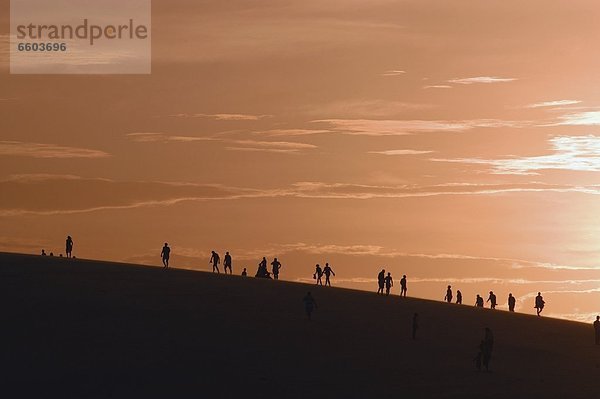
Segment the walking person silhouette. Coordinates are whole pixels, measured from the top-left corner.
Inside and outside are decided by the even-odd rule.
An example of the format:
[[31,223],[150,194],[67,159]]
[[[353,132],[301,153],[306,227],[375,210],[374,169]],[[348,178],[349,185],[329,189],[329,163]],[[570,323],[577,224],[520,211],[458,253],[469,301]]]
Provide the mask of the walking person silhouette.
[[462,304],[462,294],[460,290],[457,290],[456,295],[456,304]]
[[481,297],[478,293],[476,297],[476,302],[475,306],[478,307],[484,307],[484,302],[483,297]]
[[67,236],[65,247],[66,255],[67,258],[71,258],[72,256],[72,252],[73,246],[74,244],[71,236]]
[[389,296],[390,291],[393,286],[393,280],[390,272],[388,272],[386,277],[385,278],[385,284],[386,292],[386,296]]
[[304,304],[306,313],[309,321],[311,320],[311,317],[313,310],[317,308],[317,304],[309,291],[306,296],[303,299]]
[[402,296],[406,297],[407,293],[407,280],[406,275],[403,275],[403,276],[400,281],[401,289],[400,296]]
[[490,291],[489,294],[489,296],[486,302],[490,302],[490,307],[491,309],[495,309],[496,308],[497,300],[496,295],[492,292],[494,291]]
[[335,274],[327,262],[322,272],[325,276],[325,286],[331,286],[330,279],[330,275],[336,276],[335,275]]
[[447,291],[445,296],[444,299],[445,300],[449,303],[453,302],[452,301],[453,295],[451,287],[451,285],[448,285],[447,287]]
[[212,263],[213,269],[213,274],[215,271],[220,274],[218,266],[220,263],[220,258],[217,252],[213,251],[211,251],[211,257],[209,261],[209,263]]
[[271,262],[273,277],[276,280],[278,280],[279,272],[282,266],[280,262],[279,262],[277,258],[274,258],[273,262]]
[[382,269],[380,273],[378,275],[378,289],[377,294],[382,294],[383,296],[383,292],[385,283],[385,269]]
[[316,263],[315,272],[313,276],[313,277],[316,281],[316,285],[322,285],[322,279],[323,271],[318,263],[317,265]]
[[161,256],[163,264],[163,268],[168,268],[169,266],[170,251],[171,251],[168,245],[169,244],[165,242],[161,252]]
[[223,262],[224,269],[224,273],[227,274],[227,269],[229,269],[229,274],[232,274],[232,258],[228,251],[227,253],[226,251]]
[[540,316],[540,314],[542,311],[545,305],[545,302],[541,294],[541,292],[538,292],[538,294],[535,299],[535,304],[534,308],[535,308],[537,312],[537,316]]
[[512,312],[514,312],[516,303],[516,299],[515,298],[512,294],[513,293],[509,293],[508,302],[509,311]]

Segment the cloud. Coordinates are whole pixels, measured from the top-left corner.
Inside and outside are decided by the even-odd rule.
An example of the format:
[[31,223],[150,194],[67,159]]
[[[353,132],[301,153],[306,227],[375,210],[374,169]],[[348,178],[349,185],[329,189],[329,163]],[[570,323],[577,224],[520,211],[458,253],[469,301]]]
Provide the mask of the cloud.
[[[454,159],[432,159],[432,161],[465,163],[486,165],[491,168],[491,173],[498,174],[515,174],[520,175],[535,174],[539,174],[538,171],[552,169],[576,171],[600,171],[600,136],[589,135],[587,136],[559,136],[551,138],[549,141],[554,152],[550,155],[546,155],[525,157],[516,157],[501,159],[462,158]],[[596,193],[596,186],[589,189]],[[585,190],[582,186],[581,190]]]
[[297,152],[303,150],[315,149],[317,146],[305,143],[281,141],[270,141],[248,140],[232,139],[216,137],[203,137],[191,136],[171,135],[164,133],[129,133],[125,135],[131,140],[135,142],[146,143],[152,143],[156,142],[163,143],[187,143],[201,141],[221,142],[229,145],[225,149],[239,151],[258,151],[281,152]]
[[498,83],[509,82],[518,80],[515,78],[504,78],[500,77],[479,76],[479,77],[459,78],[448,80],[447,82],[456,84],[469,85],[482,83],[480,84]]
[[0,156],[18,156],[38,158],[96,158],[94,159],[108,157],[111,155],[103,151],[90,149],[63,146],[52,144],[32,143],[16,141],[0,141]]
[[193,114],[182,113],[178,114],[169,115],[169,117],[184,118],[201,118],[212,119],[220,121],[256,121],[261,119],[266,118],[272,117],[272,115],[263,115],[241,114],[223,113],[213,114],[195,113]]
[[256,131],[252,132],[253,134],[276,137],[285,136],[293,137],[294,136],[302,136],[328,133],[332,132],[330,130],[316,129],[270,129],[272,130]]
[[548,101],[530,104],[525,106],[527,108],[531,108],[552,107],[561,106],[572,105],[581,103],[581,101],[577,100],[557,100],[553,101]]
[[449,85],[427,85],[422,87],[424,88],[422,89],[450,89],[453,87]]
[[483,119],[455,121],[437,120],[385,120],[363,119],[325,119],[311,121],[317,123],[325,123],[329,125],[331,129],[339,133],[353,135],[385,136],[404,135],[409,135],[414,133],[433,132],[456,132],[465,131],[477,128],[487,128],[510,127],[520,128],[525,126],[530,122],[526,121],[510,121],[494,119]]
[[404,149],[400,149],[398,150],[394,150],[372,151],[367,152],[373,154],[390,155],[417,155],[431,153],[434,151],[424,151],[418,150]]
[[546,126],[570,125],[571,126],[596,126],[600,125],[600,111],[588,111],[586,112],[572,113],[564,115],[558,117],[559,122],[552,124]]
[[[154,206],[169,206],[185,201],[192,201],[237,199],[245,197],[259,197],[265,194],[258,190],[188,183],[146,181],[118,181],[100,178],[87,178],[70,175],[59,175],[37,174],[35,175],[14,175],[0,182],[0,190],[3,194],[0,198],[0,216],[15,216],[27,214],[46,215],[67,214],[119,209],[129,209]],[[56,192],[62,193],[57,197]]]
[[398,76],[402,75],[406,73],[406,71],[402,70],[389,70],[382,73],[381,72],[381,76]]
[[507,193],[540,192],[600,194],[600,186],[577,186],[541,183],[537,182],[508,184],[445,184],[426,186],[410,185],[388,186],[362,185],[358,184],[311,182],[297,182],[289,189],[282,189],[278,191],[279,195],[303,198],[338,199],[359,199],[363,200],[381,198],[407,198],[458,195],[493,195]]

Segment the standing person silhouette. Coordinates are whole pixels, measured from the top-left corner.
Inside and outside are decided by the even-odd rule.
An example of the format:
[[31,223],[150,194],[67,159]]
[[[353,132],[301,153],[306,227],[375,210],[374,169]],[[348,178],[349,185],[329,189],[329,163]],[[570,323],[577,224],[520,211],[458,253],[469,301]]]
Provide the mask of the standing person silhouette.
[[245,276],[247,276],[247,272],[246,268],[243,268],[243,270],[241,274],[241,276],[247,277]]
[[535,304],[534,308],[535,308],[537,312],[537,316],[539,316],[543,309],[545,304],[545,302],[541,294],[541,292],[538,292],[538,294],[535,299]]
[[406,297],[407,291],[407,280],[406,275],[403,275],[403,276],[400,281],[401,289],[400,296],[402,296]]
[[385,278],[385,284],[386,292],[386,296],[389,296],[390,291],[393,286],[393,280],[390,272],[388,272],[386,277]]
[[169,267],[169,263],[170,253],[171,249],[169,248],[168,243],[165,242],[161,252],[161,256],[163,264],[163,268],[167,268]]
[[323,271],[318,263],[317,265],[316,263],[315,272],[312,278],[316,279],[316,285],[322,285],[322,279]]
[[255,277],[264,278],[269,278],[270,280],[270,274],[267,269],[267,261],[265,257],[264,256],[258,265],[258,269],[256,274]]
[[42,249],[41,254],[41,256],[47,256],[47,255],[44,249]]
[[232,258],[228,251],[227,253],[226,251],[223,262],[224,269],[224,273],[227,274],[227,270],[229,267],[229,274],[232,274]]
[[325,282],[325,286],[331,286],[330,279],[330,275],[336,276],[332,269],[327,262],[323,270],[323,274],[324,274],[326,278]]
[[482,355],[483,359],[483,365],[488,372],[489,370],[489,365],[491,358],[494,342],[494,338],[491,329],[486,327],[485,332],[483,343],[484,343],[483,348]]
[[596,345],[600,345],[600,316],[597,316],[596,319],[593,324],[595,335],[595,343]]
[[412,321],[412,339],[415,340],[416,338],[417,331],[419,326],[418,321],[418,313],[414,313]]
[[220,258],[217,252],[213,251],[211,251],[211,257],[209,261],[209,263],[212,263],[213,269],[213,274],[215,271],[220,274],[218,266],[220,263]]
[[310,322],[313,310],[317,308],[317,304],[309,291],[306,296],[303,299],[304,304],[305,308],[305,311]]
[[516,299],[515,298],[512,294],[513,293],[509,293],[508,302],[509,311],[512,312],[514,312],[516,303]]
[[493,291],[489,291],[489,296],[486,302],[490,302],[490,307],[491,309],[495,309],[497,303],[497,299],[495,293],[494,295]]
[[279,272],[282,266],[280,262],[279,262],[277,258],[274,258],[273,262],[271,262],[273,277],[276,280],[278,280]]
[[380,273],[378,275],[378,289],[377,294],[382,294],[383,296],[383,292],[385,283],[385,269],[382,269]]
[[444,299],[445,300],[449,303],[453,302],[452,301],[453,295],[451,287],[451,285],[448,285],[447,287],[447,291],[445,296]]
[[66,249],[66,257],[71,259],[73,246],[74,244],[71,236],[67,236],[65,247]]
[[462,304],[462,294],[460,290],[457,290],[456,295],[456,304]]
[[478,294],[477,293],[476,302],[475,306],[478,307],[484,307],[484,302],[483,297],[482,297]]

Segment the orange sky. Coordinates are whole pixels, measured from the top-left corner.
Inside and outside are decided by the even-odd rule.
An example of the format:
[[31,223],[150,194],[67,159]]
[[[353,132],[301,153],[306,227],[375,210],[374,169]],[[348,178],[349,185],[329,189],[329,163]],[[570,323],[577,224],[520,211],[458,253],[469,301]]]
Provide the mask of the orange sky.
[[214,1],[154,0],[152,12],[152,74],[135,76],[8,75],[8,4],[0,4],[0,250],[37,253],[42,247],[60,253],[67,233],[74,237],[76,256],[158,264],[162,242],[172,244],[174,266],[207,269],[211,249],[233,253],[235,273],[246,265],[252,273],[261,256],[279,256],[284,280],[310,279],[314,264],[329,261],[337,274],[333,284],[376,290],[374,278],[383,265],[398,279],[407,273],[411,295],[442,300],[448,283],[462,290],[466,304],[474,302],[475,294],[496,291],[503,309],[509,291],[522,300],[517,309],[533,314],[533,293],[544,292],[548,315],[587,320],[599,311],[600,295],[600,166],[599,29],[600,9],[596,1],[303,1]]

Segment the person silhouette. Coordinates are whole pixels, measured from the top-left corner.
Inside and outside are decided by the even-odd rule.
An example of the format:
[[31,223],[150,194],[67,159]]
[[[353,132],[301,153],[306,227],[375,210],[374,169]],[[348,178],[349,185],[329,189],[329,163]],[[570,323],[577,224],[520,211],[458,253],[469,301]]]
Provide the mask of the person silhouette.
[[226,252],[223,262],[224,269],[224,273],[227,274],[227,270],[229,267],[229,274],[232,274],[232,259],[230,254],[228,253],[230,252]]
[[509,293],[508,302],[509,311],[512,312],[514,312],[516,303],[516,299],[515,298],[512,294],[513,293]]
[[53,252],[50,252],[49,256],[52,257],[54,256]]
[[483,365],[488,372],[489,370],[489,364],[491,359],[494,342],[494,338],[491,329],[486,327],[485,332],[483,343],[484,342],[482,354],[482,361]]
[[478,294],[477,293],[476,302],[475,306],[478,307],[484,307],[484,302],[483,297],[482,297]]
[[209,263],[212,263],[213,268],[212,270],[214,274],[215,270],[217,273],[220,273],[218,266],[220,263],[220,258],[218,254],[218,253],[213,250],[212,252],[211,250],[211,257],[209,261]]
[[245,276],[247,276],[247,272],[246,268],[243,268],[243,270],[241,274],[241,276],[247,277]]
[[392,286],[393,288],[393,280],[390,272],[388,272],[386,277],[385,278],[385,284],[386,292],[386,296],[389,296],[390,290]]
[[600,345],[600,316],[597,316],[596,319],[593,324],[595,335],[595,343],[596,345]]
[[322,279],[323,271],[318,263],[317,265],[316,263],[315,272],[313,276],[313,277],[316,281],[316,285],[322,285]]
[[66,249],[66,257],[69,258],[73,255],[72,254],[73,244],[74,244],[72,239],[71,236],[67,236],[65,247]]
[[486,302],[490,302],[490,307],[491,309],[495,309],[497,303],[497,299],[495,293],[494,295],[493,291],[489,291],[489,296]]
[[403,275],[403,276],[400,281],[401,289],[400,296],[402,296],[406,297],[407,291],[407,280],[406,275]]
[[462,304],[462,294],[460,290],[457,290],[456,295],[456,304]]
[[261,261],[258,265],[258,269],[256,274],[255,277],[264,278],[269,278],[270,280],[270,274],[267,269],[267,261],[265,257],[263,257]]
[[47,255],[44,249],[42,249],[41,254],[41,256],[47,256]]
[[168,245],[169,244],[165,242],[161,252],[161,256],[163,264],[163,268],[168,268],[169,266],[170,251],[171,251]]
[[303,299],[304,304],[305,308],[305,311],[310,322],[313,310],[317,308],[317,304],[309,291],[306,296]]
[[325,286],[331,286],[330,279],[330,275],[336,276],[332,269],[327,262],[323,270],[323,274],[324,274],[326,278],[325,282]]
[[273,278],[276,280],[278,280],[279,272],[282,266],[280,262],[275,257],[273,262],[271,262]]
[[545,304],[545,302],[541,294],[541,292],[538,292],[538,294],[535,299],[535,304],[534,308],[535,308],[537,312],[537,316],[539,316],[543,309]]
[[377,294],[382,294],[383,296],[383,292],[385,283],[385,269],[382,269],[380,273],[378,275],[378,289]]
[[416,338],[417,331],[419,327],[418,313],[414,313],[412,320],[412,339],[415,340]]
[[453,302],[452,301],[453,295],[451,287],[451,285],[448,285],[447,287],[447,291],[445,296],[444,299],[445,300],[449,303]]

